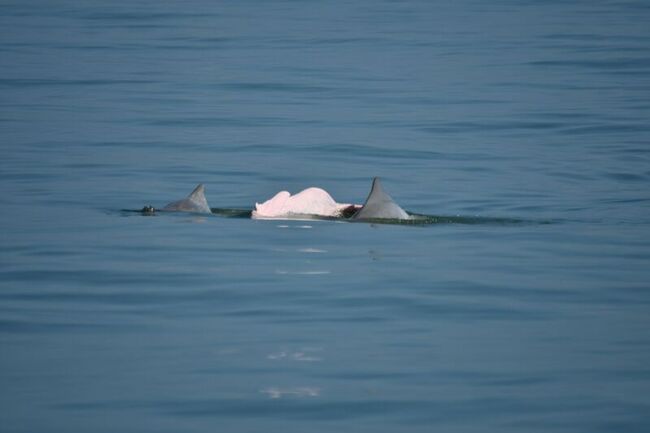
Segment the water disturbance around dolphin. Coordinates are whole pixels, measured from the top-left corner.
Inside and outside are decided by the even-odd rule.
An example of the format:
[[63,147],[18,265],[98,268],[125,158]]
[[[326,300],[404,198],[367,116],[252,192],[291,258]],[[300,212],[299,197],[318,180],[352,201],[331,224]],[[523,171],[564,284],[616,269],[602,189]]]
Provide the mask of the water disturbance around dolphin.
[[[200,184],[184,199],[172,202],[164,206],[160,211],[164,212],[178,212],[210,214],[226,218],[264,219],[283,220],[312,220],[350,222],[363,222],[375,224],[414,225],[453,224],[529,224],[550,223],[550,221],[535,221],[500,217],[428,215],[409,212],[401,208],[383,188],[379,177],[374,177],[371,189],[363,205],[347,204],[339,204],[323,189],[311,187],[293,195],[283,190],[262,204],[256,202],[255,209],[233,208],[210,208],[206,199],[204,185]],[[123,210],[123,212],[156,215],[160,210],[148,205],[139,210]]]

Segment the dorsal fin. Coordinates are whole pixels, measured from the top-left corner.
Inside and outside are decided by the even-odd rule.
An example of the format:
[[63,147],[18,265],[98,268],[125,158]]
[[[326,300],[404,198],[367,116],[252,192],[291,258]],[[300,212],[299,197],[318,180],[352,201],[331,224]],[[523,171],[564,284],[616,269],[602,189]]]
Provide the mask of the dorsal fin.
[[205,201],[205,189],[203,184],[199,184],[188,196],[188,199],[196,201]]
[[398,205],[393,200],[382,188],[379,178],[374,177],[371,190],[363,206],[352,218],[355,219],[372,219],[376,218],[381,219],[410,219],[409,215]]
[[205,196],[205,188],[203,184],[199,184],[192,192],[187,198],[196,205],[196,209],[201,212],[212,212],[208,204],[207,200]]
[[184,211],[189,212],[212,213],[204,193],[205,189],[203,184],[199,184],[185,199],[173,202],[165,206],[162,210],[167,211]]

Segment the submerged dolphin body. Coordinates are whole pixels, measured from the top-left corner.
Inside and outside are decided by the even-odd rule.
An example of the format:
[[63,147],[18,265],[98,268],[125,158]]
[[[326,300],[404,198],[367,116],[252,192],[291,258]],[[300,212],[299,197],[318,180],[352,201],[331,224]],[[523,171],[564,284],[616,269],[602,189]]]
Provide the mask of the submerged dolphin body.
[[379,178],[375,177],[372,184],[371,190],[363,206],[352,216],[352,220],[382,219],[391,219],[404,220],[411,219],[411,216],[398,205],[393,200],[382,188]]
[[[293,195],[286,191],[282,191],[263,203],[256,203],[254,210],[247,214],[254,219],[298,219],[306,217],[329,218],[348,220],[409,220],[415,218],[402,209],[382,188],[379,178],[374,178],[371,190],[363,206],[359,205],[337,203],[325,190],[312,187]],[[160,210],[167,211],[203,213],[212,213],[205,196],[205,189],[203,184],[199,184],[186,198],[168,204]],[[150,206],[145,206],[141,212],[149,215],[157,210]]]
[[339,204],[325,191],[319,188],[309,188],[295,195],[282,191],[262,204],[256,203],[256,209],[210,208],[204,194],[204,186],[200,183],[187,198],[170,203],[160,210],[148,205],[140,210],[123,209],[124,212],[135,212],[145,215],[153,215],[159,211],[169,211],[201,213],[209,213],[228,218],[295,219],[305,219],[328,220],[390,224],[413,224],[417,225],[442,224],[519,224],[527,223],[550,224],[555,221],[529,221],[511,218],[447,216],[427,215],[406,212],[383,190],[379,178],[374,178],[371,190],[363,206],[356,204]]
[[205,196],[205,189],[203,184],[200,184],[192,191],[193,192],[184,199],[169,203],[165,207],[160,210],[164,211],[177,211],[201,213],[212,213]]

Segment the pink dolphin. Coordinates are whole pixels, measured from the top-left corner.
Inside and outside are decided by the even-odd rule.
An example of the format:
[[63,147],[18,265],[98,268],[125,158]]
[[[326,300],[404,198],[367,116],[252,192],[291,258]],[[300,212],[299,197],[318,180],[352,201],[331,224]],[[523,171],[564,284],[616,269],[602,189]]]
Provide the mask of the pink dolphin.
[[278,193],[270,199],[262,203],[256,203],[255,208],[252,213],[252,218],[263,219],[283,218],[299,216],[305,216],[340,217],[346,212],[358,210],[361,206],[357,205],[337,203],[327,191],[313,186],[293,195],[286,191],[282,191]]
[[350,218],[354,220],[392,219],[405,220],[413,218],[398,205],[393,200],[383,189],[379,178],[374,178],[370,192],[363,205],[337,203],[325,190],[314,187],[308,188],[293,196],[287,191],[278,192],[275,196],[263,203],[256,203],[255,208],[252,212],[252,218],[263,219],[287,219],[306,216],[335,217]]

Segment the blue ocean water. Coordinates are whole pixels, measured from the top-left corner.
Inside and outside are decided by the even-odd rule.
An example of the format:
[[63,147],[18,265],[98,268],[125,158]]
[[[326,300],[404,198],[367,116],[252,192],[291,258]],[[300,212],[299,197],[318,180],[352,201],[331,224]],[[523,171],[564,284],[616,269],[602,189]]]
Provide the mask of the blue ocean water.
[[[280,432],[539,432],[644,432],[650,430],[650,9],[646,1],[288,1],[4,1],[0,5],[0,426],[1,432]],[[428,215],[521,219],[527,224],[434,224],[420,227],[319,221],[269,221],[177,214],[146,217],[120,210],[164,205],[204,182],[211,207],[249,208],[283,189],[294,193],[312,185],[326,189],[340,202],[363,202],[373,176],[381,176],[388,192],[407,210]]]

